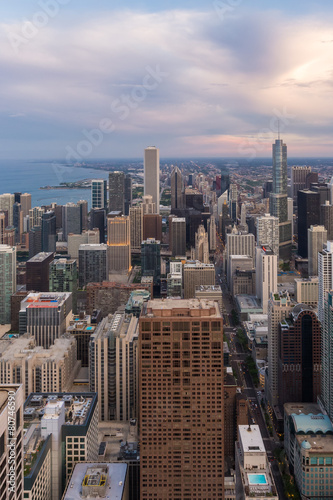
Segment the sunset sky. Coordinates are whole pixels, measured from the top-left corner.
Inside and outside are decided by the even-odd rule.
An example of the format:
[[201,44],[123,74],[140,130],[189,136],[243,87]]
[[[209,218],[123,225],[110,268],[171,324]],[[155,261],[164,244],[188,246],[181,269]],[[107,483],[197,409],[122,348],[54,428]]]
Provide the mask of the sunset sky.
[[278,118],[282,137],[287,144],[289,156],[333,156],[333,4],[332,0],[294,2],[261,0],[179,1],[156,2],[151,1],[68,0],[0,2],[0,96],[0,159],[51,159],[77,155],[78,159],[141,157],[147,145],[159,146],[161,157],[189,157],[202,156],[225,157],[254,157],[271,156],[271,142],[276,138]]

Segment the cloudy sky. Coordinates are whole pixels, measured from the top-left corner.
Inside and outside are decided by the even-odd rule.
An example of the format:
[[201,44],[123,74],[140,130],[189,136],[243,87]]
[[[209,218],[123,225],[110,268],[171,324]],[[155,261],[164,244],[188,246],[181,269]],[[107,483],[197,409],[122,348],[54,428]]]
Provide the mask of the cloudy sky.
[[293,2],[285,0],[224,0],[208,1],[194,0],[142,1],[94,0],[17,0],[0,4],[0,158],[26,159],[62,158],[79,159],[141,157],[145,146],[158,145],[162,157],[226,156],[257,157],[270,155],[272,140],[276,137],[279,120],[282,138],[287,142],[289,156],[333,156],[333,1],[328,0]]

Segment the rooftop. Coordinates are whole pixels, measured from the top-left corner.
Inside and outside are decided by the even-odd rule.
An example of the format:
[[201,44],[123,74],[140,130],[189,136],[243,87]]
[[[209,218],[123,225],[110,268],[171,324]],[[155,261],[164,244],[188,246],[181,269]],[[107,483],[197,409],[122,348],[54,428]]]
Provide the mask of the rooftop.
[[184,270],[194,268],[201,268],[214,269],[215,272],[215,269],[214,264],[206,264],[199,261],[188,261],[188,262],[184,264]]
[[296,433],[311,434],[316,434],[320,433],[324,434],[328,433],[333,434],[333,427],[331,422],[328,416],[320,413],[318,414],[311,414],[313,413],[306,414],[300,413],[302,414],[292,414],[291,417],[294,423]]
[[21,305],[21,310],[24,310],[28,308],[56,308],[64,304],[67,299],[71,296],[71,293],[59,292],[48,292],[44,293],[30,293],[27,297],[22,300]]
[[222,293],[222,290],[220,285],[197,285],[195,289],[196,292],[215,292]]
[[64,496],[64,500],[77,500],[97,498],[107,498],[111,500],[122,500],[127,476],[127,464],[123,463],[77,463],[74,468],[73,473],[68,483]]
[[30,263],[37,262],[42,262],[46,259],[47,259],[54,254],[51,252],[41,252],[37,254],[27,261]]
[[241,425],[238,426],[239,432],[239,440],[242,444],[245,453],[265,453],[265,449],[260,430],[258,425]]
[[85,392],[87,393],[74,393],[31,393],[27,399],[24,406],[24,420],[33,424],[39,424],[41,419],[45,413],[45,408],[48,403],[56,404],[63,401],[65,405],[65,424],[75,426],[85,425],[87,422],[89,417],[93,402],[97,397],[95,393]]
[[187,317],[196,316],[196,314],[191,314],[195,311],[201,312],[200,316],[207,316],[221,318],[221,314],[219,310],[218,304],[216,301],[205,299],[155,299],[153,300],[149,300],[144,306],[141,317],[151,317],[163,315],[164,317],[163,311],[168,312],[167,316],[176,316]]
[[34,337],[27,334],[8,340],[0,340],[0,355],[2,361],[24,358],[30,358],[35,355],[41,363],[45,360],[53,360],[55,361],[63,359],[66,352],[74,342],[74,340],[69,338],[64,337],[56,339],[53,345],[46,349],[41,346],[36,346]]
[[299,447],[301,447],[304,441],[306,440],[308,444],[302,448],[306,450],[310,453],[317,455],[321,453],[325,454],[329,453],[332,457],[333,451],[333,435],[296,435],[295,437],[297,441]]

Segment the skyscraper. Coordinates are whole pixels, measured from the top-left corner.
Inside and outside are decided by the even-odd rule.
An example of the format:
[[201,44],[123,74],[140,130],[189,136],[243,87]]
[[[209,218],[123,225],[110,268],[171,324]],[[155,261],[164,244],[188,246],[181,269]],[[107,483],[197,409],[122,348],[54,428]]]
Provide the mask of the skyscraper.
[[77,298],[78,280],[78,276],[77,261],[74,259],[61,258],[53,260],[50,264],[49,288],[50,292],[70,292],[72,295],[72,309],[74,314],[78,313],[77,312]]
[[26,266],[26,289],[29,291],[41,292],[45,292],[49,291],[49,277],[50,265],[53,260],[54,256],[53,252],[40,252],[27,261]]
[[123,215],[125,210],[124,192],[124,188],[125,176],[124,172],[120,171],[109,172],[109,212],[116,211],[121,211]]
[[209,250],[208,235],[203,225],[200,225],[195,235],[195,260],[199,261],[203,263],[208,264],[209,262]]
[[308,276],[318,276],[318,252],[322,252],[323,248],[327,241],[327,230],[322,226],[317,225],[315,226],[311,225],[308,231]]
[[16,292],[16,248],[8,245],[0,245],[0,324],[9,324],[11,320],[11,295]]
[[304,258],[308,258],[308,230],[311,225],[320,225],[320,200],[319,193],[309,190],[302,190],[298,192],[298,254]]
[[184,186],[182,174],[179,168],[175,166],[171,174],[171,210],[178,209],[182,208],[183,204],[183,194]]
[[29,229],[31,229],[34,227],[41,226],[42,216],[45,211],[44,208],[38,207],[34,207],[29,210]]
[[150,238],[141,242],[141,268],[142,276],[154,276],[154,285],[160,285],[161,267],[161,259],[160,252],[161,248],[160,241],[156,240],[154,238]]
[[311,167],[307,166],[293,166],[291,172],[292,197],[295,204],[297,203],[297,195],[298,191],[307,188],[307,179],[312,170]]
[[316,403],[319,395],[320,397],[321,375],[321,326],[316,313],[312,308],[303,304],[297,304],[292,310],[290,316],[280,322],[279,327],[279,340],[278,385],[279,405],[289,402],[312,402]]
[[155,147],[149,147],[145,149],[144,156],[144,195],[150,195],[153,197],[153,201],[156,205],[156,213],[160,214],[159,213],[160,199],[160,173],[159,150]]
[[194,299],[190,300],[150,300],[145,305],[140,317],[139,354],[140,426],[141,433],[140,462],[141,500],[156,498],[160,500],[168,500],[172,498],[198,500],[218,500],[224,498],[224,387],[222,319],[217,302]]
[[35,337],[36,345],[48,348],[54,343],[55,339],[61,337],[65,332],[72,314],[72,293],[47,292],[49,293],[31,293],[21,302],[20,319],[20,334],[27,332]]
[[279,253],[279,221],[277,217],[271,216],[270,214],[266,214],[257,218],[256,222],[256,228],[257,238],[256,236],[257,245],[262,246],[269,246],[272,250],[278,257]]
[[326,247],[322,251],[318,253],[318,270],[319,284],[318,307],[318,317],[322,324],[324,324],[325,315],[324,314],[324,308],[326,296],[329,291],[333,290],[333,241],[328,241]]
[[130,218],[131,242],[131,248],[138,250],[141,248],[141,244],[143,239],[143,211],[142,204],[130,208],[129,214]]
[[291,259],[292,241],[292,228],[291,223],[288,219],[287,182],[287,146],[279,138],[273,145],[273,190],[270,194],[270,214],[279,218],[279,258],[287,261]]
[[289,316],[292,309],[292,304],[288,292],[280,292],[278,293],[272,293],[268,305],[268,380],[265,384],[265,390],[267,398],[273,408],[278,404],[278,370],[279,348],[278,340],[279,336],[279,326],[280,322]]
[[89,283],[97,283],[102,282],[108,279],[107,264],[107,244],[81,244],[79,247],[79,286],[81,289]]
[[169,247],[172,253],[172,257],[179,256],[186,256],[186,219],[177,217],[169,217]]
[[82,230],[82,209],[80,205],[72,203],[68,203],[62,207],[63,236],[67,240],[68,234],[81,234]]
[[102,179],[94,179],[91,183],[91,206],[94,210],[96,208],[99,209],[107,209],[107,181]]
[[92,209],[90,213],[90,230],[93,230],[94,228],[99,229],[99,242],[101,243],[105,243],[105,238],[106,230],[105,232],[106,222],[106,211],[103,207],[102,209]]
[[109,274],[119,274],[128,273],[131,268],[131,256],[130,233],[130,220],[129,216],[121,216],[119,212],[109,212],[107,220],[107,246],[108,270]]
[[275,293],[277,290],[277,255],[268,247],[257,246],[256,249],[256,289],[257,297],[260,299],[263,310],[263,314],[267,314],[268,303],[271,293]]
[[23,217],[26,217],[29,213],[30,208],[31,210],[31,194],[29,193],[25,193],[21,194],[20,198],[21,208],[22,206]]
[[13,206],[15,202],[15,198],[14,194],[6,193],[0,195],[0,211],[7,211],[8,213],[8,226],[12,226],[13,224]]
[[322,205],[321,204],[320,211],[321,209],[320,220],[320,224],[324,226],[326,228],[327,232],[327,239],[329,240],[333,240],[333,205],[326,201],[326,203]]
[[324,305],[322,327],[322,375],[321,388],[322,394],[321,396],[326,410],[330,418],[333,419],[333,338],[332,334],[333,328],[333,289],[326,294],[324,301]]
[[42,230],[42,252],[56,252],[56,241],[57,237],[56,232],[56,217],[54,211],[48,211],[42,214],[42,224],[41,222]]
[[126,174],[125,176],[124,183],[124,215],[128,216],[129,215],[129,211],[132,205],[132,178],[130,174]]

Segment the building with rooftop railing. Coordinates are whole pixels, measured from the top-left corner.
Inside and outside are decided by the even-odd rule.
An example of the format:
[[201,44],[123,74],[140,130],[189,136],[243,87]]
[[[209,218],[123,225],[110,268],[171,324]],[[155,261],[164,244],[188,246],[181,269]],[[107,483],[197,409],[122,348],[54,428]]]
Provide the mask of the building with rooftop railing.
[[129,466],[125,463],[82,463],[76,464],[64,495],[63,500],[80,500],[96,498],[107,498],[110,500],[129,500],[129,476],[128,472]]
[[25,449],[25,468],[24,489],[25,497],[33,500],[37,498],[57,500],[61,497],[75,463],[96,460],[98,456],[98,445],[97,432],[98,418],[97,397],[95,393],[71,393],[31,393],[24,405],[24,419],[26,431],[24,443]]
[[28,333],[36,338],[36,344],[48,348],[54,343],[55,339],[60,337],[66,332],[72,313],[72,293],[48,292],[50,293],[30,293],[21,303],[21,307],[19,315],[19,330],[20,334]]

